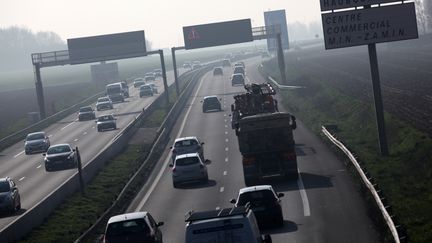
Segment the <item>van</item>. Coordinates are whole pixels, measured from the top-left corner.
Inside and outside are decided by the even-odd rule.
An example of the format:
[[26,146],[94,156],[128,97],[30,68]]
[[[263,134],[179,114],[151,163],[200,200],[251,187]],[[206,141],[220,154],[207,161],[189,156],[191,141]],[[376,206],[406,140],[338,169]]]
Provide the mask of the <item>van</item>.
[[111,102],[124,102],[125,96],[124,98],[124,93],[123,88],[121,83],[112,83],[114,84],[110,84],[106,85],[106,93],[108,97],[113,101]]
[[242,207],[228,208],[223,209],[199,212],[189,212],[186,216],[186,222],[185,243],[191,243],[195,242],[206,243],[217,243],[221,242],[226,243],[230,242],[235,243],[271,243],[272,241],[270,235],[261,236],[253,211],[247,206],[240,206]]

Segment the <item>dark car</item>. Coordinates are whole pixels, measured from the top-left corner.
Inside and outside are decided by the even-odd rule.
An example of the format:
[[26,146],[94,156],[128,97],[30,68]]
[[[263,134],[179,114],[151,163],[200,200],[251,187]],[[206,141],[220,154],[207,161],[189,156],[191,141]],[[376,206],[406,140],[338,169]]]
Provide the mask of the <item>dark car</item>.
[[50,146],[45,155],[43,153],[45,166],[46,171],[51,171],[58,168],[62,169],[67,168],[76,168],[78,164],[78,158],[74,148],[73,150],[69,144],[59,144],[51,146]]
[[46,136],[44,132],[34,132],[36,133],[31,133],[27,135],[25,142],[25,154],[30,154],[36,152],[46,152],[50,145],[50,141],[48,137]]
[[154,71],[155,77],[162,77],[162,70],[160,69],[155,69]]
[[239,85],[244,85],[245,83],[245,79],[243,74],[239,73],[237,74],[233,74],[231,77],[231,82],[232,86]]
[[219,75],[223,75],[223,69],[220,67],[215,67],[213,70],[213,74],[214,76]]
[[135,213],[130,213],[118,215],[111,217],[108,222],[106,228],[103,242],[106,243],[143,242],[144,243],[162,243],[162,233],[159,228],[161,226],[165,223],[161,222],[156,222],[153,218],[150,213],[146,212],[133,212]]
[[117,129],[116,124],[116,120],[113,115],[109,114],[111,115],[103,115],[98,117],[96,122],[97,124],[97,131],[99,132],[110,129]]
[[233,73],[236,74],[240,73],[241,74],[245,75],[245,71],[244,67],[237,65],[239,66],[235,66],[234,69]]
[[222,62],[222,66],[225,67],[231,67],[231,63],[229,59],[224,59]]
[[267,228],[268,225],[272,224],[279,227],[283,226],[284,221],[280,198],[285,195],[282,193],[276,193],[273,189],[271,185],[261,185],[257,186],[253,186],[240,189],[239,194],[237,199],[231,199],[230,203],[234,203],[236,207],[243,206],[248,204],[253,211],[257,219],[260,228]]
[[203,103],[202,109],[204,113],[208,111],[214,110],[221,111],[221,105],[220,101],[217,96],[205,96],[202,103]]
[[6,178],[0,178],[0,211],[3,212],[15,212],[20,210],[21,208],[20,196],[19,191],[16,185],[12,179],[8,177],[4,177]]
[[134,80],[133,84],[135,88],[139,88],[140,86],[145,84],[145,82],[144,78],[138,78],[134,79]]
[[154,90],[152,86],[148,84],[140,86],[140,90],[139,94],[140,98],[144,96],[153,96],[154,94]]
[[147,73],[149,74],[146,74],[145,78],[144,78],[146,82],[151,81],[155,81],[156,79],[155,75],[153,74]]
[[78,115],[78,119],[79,121],[88,120],[92,120],[96,118],[96,116],[95,112],[92,107],[88,106],[84,107],[81,107],[79,110]]

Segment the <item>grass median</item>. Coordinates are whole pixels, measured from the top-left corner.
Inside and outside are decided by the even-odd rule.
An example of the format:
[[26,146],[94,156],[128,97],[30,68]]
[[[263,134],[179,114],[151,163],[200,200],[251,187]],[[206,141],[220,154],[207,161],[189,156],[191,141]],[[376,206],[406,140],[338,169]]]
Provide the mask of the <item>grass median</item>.
[[[400,223],[406,228],[410,242],[423,243],[432,242],[432,139],[426,134],[416,129],[411,125],[404,122],[387,113],[385,115],[390,153],[389,157],[381,157],[379,154],[375,113],[372,103],[365,103],[343,94],[326,82],[324,75],[321,77],[311,76],[306,73],[296,73],[303,78],[289,84],[305,86],[305,89],[285,90],[281,92],[283,104],[313,131],[327,141],[321,131],[321,125],[328,124],[335,124],[338,128],[336,132],[337,137],[342,140],[357,157],[383,192],[388,203],[391,207],[391,214],[395,216],[396,223]],[[388,232],[382,235],[382,242],[392,242],[391,237]],[[264,72],[270,75],[277,73],[276,69],[264,67]],[[378,221],[383,218],[375,212],[372,216]],[[380,225],[381,230],[386,232],[386,225]],[[344,158],[337,148],[333,148]]]

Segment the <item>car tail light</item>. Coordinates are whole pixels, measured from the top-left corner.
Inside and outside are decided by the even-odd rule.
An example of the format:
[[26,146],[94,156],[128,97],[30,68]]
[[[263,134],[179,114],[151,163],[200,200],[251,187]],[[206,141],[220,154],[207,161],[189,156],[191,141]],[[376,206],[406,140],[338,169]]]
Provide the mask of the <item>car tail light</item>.
[[255,157],[243,157],[243,161],[242,159],[243,165],[251,165],[255,164]]
[[173,174],[174,173],[176,172],[176,168],[174,166],[172,169]]
[[296,159],[296,155],[295,152],[289,152],[287,153],[283,153],[282,157],[283,157],[284,160],[294,160]]

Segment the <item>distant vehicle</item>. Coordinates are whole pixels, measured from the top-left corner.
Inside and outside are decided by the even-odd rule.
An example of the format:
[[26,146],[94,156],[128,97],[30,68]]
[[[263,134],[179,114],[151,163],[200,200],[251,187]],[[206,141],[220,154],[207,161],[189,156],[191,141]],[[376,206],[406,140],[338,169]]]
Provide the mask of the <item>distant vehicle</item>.
[[150,213],[146,212],[133,212],[135,213],[130,213],[118,215],[111,217],[108,221],[105,231],[103,243],[108,243],[139,242],[148,243],[162,243],[162,233],[159,228],[161,226],[165,223],[161,222],[156,222],[153,218]]
[[233,73],[236,74],[240,73],[241,74],[245,75],[245,69],[241,66],[235,66]]
[[55,168],[61,167],[62,168],[76,168],[78,164],[78,159],[77,155],[75,151],[70,145],[65,143],[66,144],[59,144],[51,146],[49,148],[46,153],[43,154],[44,158],[44,162],[46,171],[51,171]]
[[239,73],[235,74],[234,73],[231,77],[231,84],[232,86],[239,85],[244,85],[245,83],[245,78],[243,74]]
[[240,62],[236,62],[234,66],[240,66],[244,68],[245,70],[245,63],[242,61],[238,61]]
[[220,101],[218,97],[216,96],[205,96],[202,103],[203,103],[202,107],[203,113],[207,112],[208,111],[215,110],[220,111],[222,110]]
[[261,57],[264,58],[269,58],[272,56],[268,53],[270,52],[264,51],[261,53]]
[[189,153],[187,154],[177,155],[174,161],[174,163],[169,165],[172,169],[172,175],[173,187],[176,188],[180,182],[181,183],[199,180],[204,182],[208,182],[208,176],[207,167],[205,163],[201,160],[201,156],[197,153]]
[[121,81],[120,83],[122,87],[123,93],[124,96],[128,98],[130,97],[129,94],[129,87],[126,81]]
[[152,89],[154,94],[158,94],[158,90],[156,84],[152,82],[148,82],[150,83],[146,83],[150,86],[151,86]]
[[223,75],[223,69],[220,67],[215,67],[213,70],[213,74],[214,76],[219,75]]
[[[271,243],[272,241],[270,235],[261,235],[253,212],[247,207],[239,207],[235,208],[227,208],[209,211],[195,212],[192,211],[187,214],[185,221],[187,222],[186,226],[185,239],[185,243],[202,242],[224,242],[247,243]],[[221,239],[236,239],[231,241],[221,241]]]
[[162,77],[162,70],[160,69],[155,69],[154,71],[155,77]]
[[85,107],[81,107],[79,110],[78,115],[78,119],[79,121],[88,120],[92,120],[96,118],[96,116],[95,112],[91,106],[87,106]]
[[223,59],[222,64],[223,67],[231,67],[231,63],[229,59]]
[[230,202],[236,205],[234,207],[245,206],[248,204],[254,213],[260,227],[261,228],[266,228],[269,224],[273,224],[273,226],[282,227],[284,223],[283,213],[280,198],[284,196],[284,194],[275,192],[271,185],[259,185],[257,186],[247,187],[240,189],[237,199],[231,199]]
[[0,178],[0,212],[16,212],[20,210],[21,208],[21,204],[19,191],[15,183],[12,179],[8,177],[3,177],[5,178]]
[[188,62],[183,64],[183,68],[187,69],[191,69],[192,68],[191,63]]
[[155,81],[156,79],[156,78],[154,74],[146,74],[145,79],[146,82],[151,81]]
[[134,80],[133,84],[135,88],[139,88],[140,86],[145,84],[145,79],[143,78],[138,78],[134,79]]
[[96,110],[99,111],[105,109],[113,109],[113,104],[110,98],[108,97],[99,97],[96,104]]
[[146,84],[141,86],[140,85],[140,90],[139,95],[141,99],[144,96],[153,96],[154,94],[152,86],[148,84]]
[[170,147],[172,154],[172,161],[174,162],[176,156],[189,153],[199,153],[201,157],[202,160],[204,160],[204,147],[203,149],[204,142],[200,142],[197,137],[191,136],[189,137],[183,137],[175,139],[174,144],[174,145]]
[[50,141],[48,137],[44,132],[34,132],[36,133],[31,133],[27,135],[25,142],[25,154],[30,154],[36,152],[46,152],[50,145]]
[[196,70],[202,68],[202,65],[200,64],[193,64],[192,67],[193,70]]
[[121,83],[112,83],[114,84],[110,84],[106,85],[106,93],[112,102],[124,102],[125,98],[124,91]]
[[99,132],[110,129],[117,129],[116,122],[116,120],[113,115],[109,114],[111,115],[103,115],[98,117],[96,122],[97,126],[97,131]]

